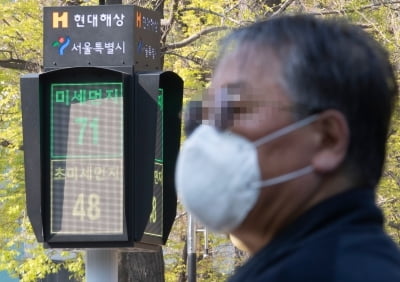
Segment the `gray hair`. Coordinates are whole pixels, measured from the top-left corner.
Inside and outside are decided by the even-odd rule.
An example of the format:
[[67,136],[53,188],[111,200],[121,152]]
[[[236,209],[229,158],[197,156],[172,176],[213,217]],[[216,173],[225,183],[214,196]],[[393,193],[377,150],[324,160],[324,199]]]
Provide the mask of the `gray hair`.
[[[283,85],[295,105],[296,118],[300,118],[329,109],[334,109],[343,113],[350,129],[350,142],[345,164],[350,167],[360,185],[376,185],[380,178],[385,157],[386,143],[391,116],[396,100],[398,89],[393,69],[389,61],[388,54],[379,44],[360,28],[337,19],[325,20],[307,15],[297,15],[278,17],[253,24],[235,31],[223,41],[221,54],[226,54],[227,50],[232,49],[240,51],[245,46],[255,46],[259,56],[263,56],[262,51],[267,49],[272,50],[282,64],[282,75]],[[252,58],[237,58],[243,60]]]

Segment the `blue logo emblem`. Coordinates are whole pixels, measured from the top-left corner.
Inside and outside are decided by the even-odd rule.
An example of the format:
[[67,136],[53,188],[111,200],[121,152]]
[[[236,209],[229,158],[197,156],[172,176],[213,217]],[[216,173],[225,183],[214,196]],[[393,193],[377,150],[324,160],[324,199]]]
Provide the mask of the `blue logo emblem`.
[[69,45],[71,40],[69,36],[65,36],[67,37],[59,37],[58,40],[53,42],[52,45],[54,47],[58,47],[58,54],[63,57],[65,48]]

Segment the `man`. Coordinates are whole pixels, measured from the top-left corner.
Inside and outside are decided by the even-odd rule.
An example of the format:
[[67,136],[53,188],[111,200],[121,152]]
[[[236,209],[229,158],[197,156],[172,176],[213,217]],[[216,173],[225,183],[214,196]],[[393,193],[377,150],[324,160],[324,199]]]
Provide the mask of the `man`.
[[360,28],[335,20],[324,20],[304,15],[275,18],[237,30],[226,40],[213,76],[209,97],[203,102],[207,121],[195,129],[184,144],[179,156],[176,171],[177,192],[185,207],[205,225],[217,231],[230,233],[253,255],[248,261],[229,281],[288,281],[389,282],[400,281],[400,253],[396,245],[383,232],[381,212],[374,203],[375,188],[381,176],[389,125],[397,94],[396,80],[386,52]]

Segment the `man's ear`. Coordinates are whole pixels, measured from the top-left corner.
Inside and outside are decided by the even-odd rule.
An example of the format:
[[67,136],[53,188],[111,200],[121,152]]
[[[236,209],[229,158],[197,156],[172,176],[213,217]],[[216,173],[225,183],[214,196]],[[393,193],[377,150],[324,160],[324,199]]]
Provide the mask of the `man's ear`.
[[320,114],[319,119],[314,123],[318,141],[316,153],[312,159],[312,164],[316,172],[327,173],[334,171],[342,164],[346,156],[350,140],[350,133],[347,121],[344,115],[340,112],[336,110],[327,110]]

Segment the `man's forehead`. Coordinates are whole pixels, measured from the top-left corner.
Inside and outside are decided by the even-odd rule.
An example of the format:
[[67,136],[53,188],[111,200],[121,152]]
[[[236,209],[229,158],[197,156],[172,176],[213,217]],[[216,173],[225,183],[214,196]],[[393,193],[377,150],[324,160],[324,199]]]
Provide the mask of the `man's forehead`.
[[242,99],[256,99],[260,95],[264,99],[266,98],[264,94],[267,93],[269,97],[275,95],[283,90],[285,84],[282,74],[282,66],[280,61],[273,51],[267,48],[261,50],[255,46],[249,45],[248,48],[240,48],[223,56],[217,65],[213,75],[209,92],[212,95],[218,95],[223,94],[232,96],[239,93]]

